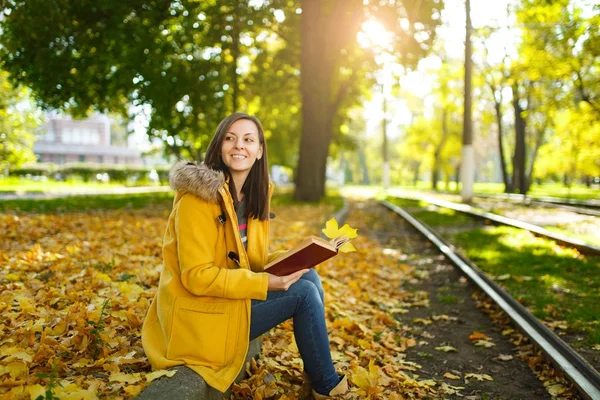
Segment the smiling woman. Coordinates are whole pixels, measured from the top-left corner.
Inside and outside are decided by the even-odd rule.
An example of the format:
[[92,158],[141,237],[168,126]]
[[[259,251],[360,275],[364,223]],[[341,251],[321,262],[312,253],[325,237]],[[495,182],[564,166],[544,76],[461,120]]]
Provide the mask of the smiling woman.
[[241,119],[234,122],[226,133],[221,146],[221,154],[223,162],[228,168],[236,188],[236,196],[239,201],[243,200],[242,187],[254,163],[262,158],[263,152],[263,145],[260,139],[257,126],[253,121],[245,119]]
[[250,341],[290,318],[294,318],[294,332],[305,370],[305,391],[312,391],[315,400],[346,392],[348,388],[346,376],[338,376],[332,363],[325,317],[323,288],[317,271],[304,269],[285,276],[272,275],[264,270],[264,266],[281,253],[268,254],[270,219],[270,199],[273,188],[269,181],[266,144],[262,127],[258,119],[243,113],[233,113],[221,122],[208,148],[204,165],[179,160],[170,172],[170,183],[176,193],[163,244],[164,265],[157,294],[144,321],[142,339],[145,352],[154,370],[185,364],[200,375],[210,386],[225,392],[243,367]]

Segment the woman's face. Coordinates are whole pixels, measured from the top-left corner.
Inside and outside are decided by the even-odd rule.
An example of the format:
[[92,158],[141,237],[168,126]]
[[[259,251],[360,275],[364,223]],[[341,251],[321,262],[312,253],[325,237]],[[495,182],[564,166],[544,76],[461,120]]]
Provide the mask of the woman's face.
[[256,161],[262,157],[263,147],[259,139],[258,129],[256,125],[253,121],[245,119],[240,119],[232,124],[226,134],[221,145],[221,156],[224,163],[228,168],[232,175],[242,175],[245,179]]

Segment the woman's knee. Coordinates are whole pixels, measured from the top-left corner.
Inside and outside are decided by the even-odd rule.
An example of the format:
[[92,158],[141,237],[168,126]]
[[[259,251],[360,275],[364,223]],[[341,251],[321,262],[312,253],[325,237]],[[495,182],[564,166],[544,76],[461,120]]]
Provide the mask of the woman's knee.
[[322,302],[323,302],[324,298],[324,293],[320,277],[317,272],[314,268],[312,268],[300,278],[309,281],[314,284],[318,292]]
[[308,280],[304,280],[300,279],[289,287],[288,292],[292,291],[291,292],[301,298],[304,303],[311,304],[322,304],[321,295],[316,285],[312,282]]
[[310,268],[307,273],[303,274],[301,278],[302,279],[310,281],[314,284],[318,286],[321,284],[320,276],[319,276],[317,272],[314,268]]

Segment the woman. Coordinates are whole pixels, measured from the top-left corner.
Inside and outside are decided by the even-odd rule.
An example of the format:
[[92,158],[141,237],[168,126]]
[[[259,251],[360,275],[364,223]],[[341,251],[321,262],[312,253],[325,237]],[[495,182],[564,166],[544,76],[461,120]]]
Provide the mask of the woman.
[[170,172],[170,183],[176,193],[163,244],[164,267],[161,274],[158,290],[143,325],[142,340],[147,357],[155,370],[184,364],[200,374],[209,385],[224,393],[243,367],[250,341],[287,319],[293,318],[295,339],[304,362],[306,385],[312,384],[314,398],[320,399],[347,392],[347,377],[339,377],[332,364],[325,321],[322,286],[315,270],[303,270],[287,276],[280,277],[263,272],[263,267],[277,255],[267,253],[269,222],[269,208],[272,186],[269,182],[266,145],[262,127],[257,118],[241,113],[234,113],[220,123],[207,151],[204,165],[179,161]]

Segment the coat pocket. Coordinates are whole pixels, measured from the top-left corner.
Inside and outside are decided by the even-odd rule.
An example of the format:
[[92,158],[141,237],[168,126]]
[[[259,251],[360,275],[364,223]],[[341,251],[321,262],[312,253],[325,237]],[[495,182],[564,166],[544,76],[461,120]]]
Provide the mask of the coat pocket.
[[174,306],[173,317],[170,337],[168,343],[166,357],[171,360],[181,361],[190,365],[203,365],[211,367],[221,367],[227,364],[226,354],[229,331],[229,308],[227,303],[214,303],[202,302],[187,298],[181,297],[176,299]]

